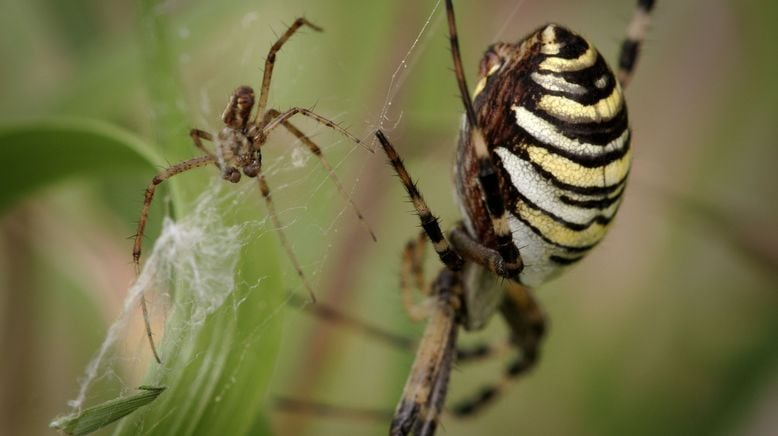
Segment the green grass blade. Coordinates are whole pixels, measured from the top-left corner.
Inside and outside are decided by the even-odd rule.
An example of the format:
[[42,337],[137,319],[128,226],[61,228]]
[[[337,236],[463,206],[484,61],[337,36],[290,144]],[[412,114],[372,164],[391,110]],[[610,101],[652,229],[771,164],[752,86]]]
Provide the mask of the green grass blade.
[[[188,331],[177,340],[162,340],[161,350],[163,366],[153,365],[145,380],[168,387],[165,396],[148,408],[125,419],[116,430],[116,435],[135,435],[139,428],[144,428],[147,435],[246,434],[256,428],[269,428],[263,415],[263,406],[280,344],[285,290],[281,283],[277,258],[279,250],[275,236],[271,233],[260,237],[249,237],[241,241],[240,257],[237,268],[237,285],[230,297],[222,306],[208,317],[202,327],[191,331],[187,310],[175,310],[168,319],[166,331]],[[176,63],[178,58],[171,35],[170,17],[155,0],[140,0],[139,5],[140,31],[148,92],[154,117],[153,129],[155,141],[163,147],[160,151],[169,159],[176,160],[191,156],[194,150],[187,132],[191,126],[186,108],[178,103],[185,100]],[[205,169],[194,174],[172,179],[169,184],[177,214],[186,214],[214,172]],[[240,204],[230,205],[224,216],[230,216],[225,225],[234,225],[260,219],[267,214],[258,191]],[[187,304],[193,291],[184,284],[175,291],[176,305]]]
[[48,119],[0,127],[0,160],[7,163],[0,172],[0,186],[6,187],[0,191],[0,213],[17,200],[35,190],[70,177],[103,176],[142,169],[148,170],[161,162],[144,141],[124,130],[99,121],[71,119]]
[[50,427],[63,431],[67,434],[76,436],[89,434],[117,420],[154,401],[165,389],[164,387],[140,386],[138,393],[110,400],[98,405],[88,408],[77,414],[56,419],[50,423]]

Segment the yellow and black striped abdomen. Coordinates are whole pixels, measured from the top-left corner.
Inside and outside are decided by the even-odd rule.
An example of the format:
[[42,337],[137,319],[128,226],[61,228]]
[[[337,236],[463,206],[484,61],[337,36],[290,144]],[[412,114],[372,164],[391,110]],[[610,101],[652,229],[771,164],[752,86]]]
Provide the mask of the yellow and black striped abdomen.
[[[476,88],[475,103],[479,119],[494,159],[500,169],[503,195],[509,211],[514,243],[520,250],[525,266],[520,278],[524,284],[535,287],[565,267],[580,259],[600,241],[619,206],[631,160],[630,137],[626,108],[620,85],[600,54],[583,38],[561,26],[546,25],[518,44],[494,44],[487,52],[481,64],[481,79]],[[472,231],[483,240],[490,241],[489,229],[481,214],[479,186],[468,181],[469,163],[467,143],[460,140],[458,167],[458,191]]]

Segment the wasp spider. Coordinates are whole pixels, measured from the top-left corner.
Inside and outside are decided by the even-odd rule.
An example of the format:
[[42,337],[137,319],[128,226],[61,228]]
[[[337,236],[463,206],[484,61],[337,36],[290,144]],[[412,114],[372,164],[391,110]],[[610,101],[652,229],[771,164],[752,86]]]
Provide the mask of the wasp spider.
[[[412,317],[426,316],[429,320],[391,425],[391,435],[433,435],[444,405],[451,369],[455,359],[469,356],[455,350],[459,326],[469,330],[479,329],[498,311],[511,330],[511,342],[519,351],[519,357],[507,366],[501,382],[485,388],[473,398],[448,409],[454,415],[471,415],[495,398],[508,380],[515,378],[535,365],[545,320],[529,291],[579,260],[600,241],[619,206],[631,162],[630,133],[623,89],[630,79],[654,4],[653,0],[639,0],[620,55],[617,74],[613,73],[597,50],[582,37],[561,25],[547,24],[517,43],[495,43],[488,48],[480,63],[479,78],[471,101],[462,66],[452,0],[446,0],[450,40],[456,77],[465,110],[460,133],[455,170],[456,193],[464,219],[446,238],[391,143],[380,130],[376,134],[408,193],[424,228],[421,239],[406,246],[403,285],[406,305]],[[444,266],[429,286],[425,286],[420,263],[421,244],[428,237]],[[429,306],[414,306],[407,294],[413,281],[428,298]]]
[[[223,179],[233,183],[240,182],[241,172],[248,177],[257,179],[259,188],[280,241],[309,295],[311,300],[315,301],[314,293],[286,237],[274,206],[269,186],[262,171],[262,157],[261,148],[266,142],[269,134],[278,127],[283,127],[302,142],[318,159],[341,194],[352,206],[358,218],[374,240],[375,236],[352,200],[345,190],[319,147],[289,120],[296,115],[302,115],[338,132],[356,143],[360,143],[359,139],[333,122],[305,108],[295,107],[282,112],[267,108],[271,79],[277,53],[291,36],[303,26],[319,31],[323,30],[304,18],[298,18],[271,47],[266,59],[260,93],[253,118],[251,113],[255,106],[255,95],[252,87],[240,86],[234,91],[222,115],[225,126],[215,137],[210,133],[197,129],[192,129],[190,135],[196,147],[204,154],[170,166],[156,175],[147,187],[134,241],[132,258],[137,276],[140,272],[141,245],[150,207],[157,186],[169,178],[196,168],[213,165],[218,168]],[[155,360],[161,362],[153,340],[145,299],[141,296],[141,305],[144,317],[146,332]],[[215,150],[211,151],[205,147],[203,140],[215,143]]]

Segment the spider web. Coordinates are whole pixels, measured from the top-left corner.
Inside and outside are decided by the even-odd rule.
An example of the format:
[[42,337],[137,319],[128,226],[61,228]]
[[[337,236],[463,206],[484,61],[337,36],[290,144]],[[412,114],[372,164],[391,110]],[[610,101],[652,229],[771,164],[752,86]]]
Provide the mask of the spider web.
[[[164,219],[161,233],[155,242],[137,280],[130,288],[117,318],[111,325],[99,350],[87,367],[76,398],[67,403],[75,411],[83,407],[90,389],[99,380],[105,378],[120,378],[117,372],[111,368],[117,359],[117,346],[125,337],[128,324],[137,313],[141,296],[169,289],[175,289],[185,285],[190,291],[191,300],[178,302],[178,310],[185,310],[189,312],[187,325],[173,335],[196,334],[207,317],[221,306],[236,288],[236,275],[240,245],[235,242],[251,235],[259,235],[266,230],[266,220],[250,221],[237,225],[224,225],[229,208],[225,206],[246,200],[247,189],[233,189],[215,177],[196,201],[194,211],[176,221],[168,217]],[[162,291],[164,300],[174,301],[166,291]],[[138,357],[130,357],[139,365]],[[158,310],[152,307],[152,314]]]
[[[120,311],[91,362],[86,366],[76,397],[67,403],[74,415],[94,402],[116,397],[116,385],[124,393],[135,390],[151,359],[138,307],[142,295],[148,299],[158,341],[168,317],[183,313],[186,321],[164,331],[164,341],[180,342],[186,337],[199,335],[209,316],[228,302],[239,306],[243,301],[232,298],[237,288],[246,287],[252,293],[264,293],[263,278],[247,284],[241,277],[239,261],[246,240],[277,237],[271,221],[261,206],[257,208],[256,219],[239,221],[231,206],[248,202],[262,203],[255,183],[244,182],[234,186],[215,176],[194,202],[188,213],[178,219],[165,218],[159,235],[150,250],[147,240],[141,275],[129,289]],[[263,167],[279,212],[279,217],[311,285],[317,290],[325,273],[325,265],[334,247],[332,241],[345,224],[343,217],[351,214],[350,205],[340,197],[318,162],[298,140],[290,141],[286,135],[281,141],[287,145],[272,145],[263,152]],[[394,130],[402,120],[402,110],[394,107],[393,103],[431,38],[427,35],[444,20],[437,0],[391,76],[378,114],[360,135],[364,140],[377,129]],[[315,123],[301,123],[304,131],[322,148],[336,172],[346,163],[356,168],[353,179],[340,178],[353,198],[359,179],[365,172],[370,154]],[[195,99],[201,120],[213,120],[220,108],[209,95],[217,84],[205,81],[197,90]],[[285,99],[285,90],[304,80],[306,60],[299,56],[295,60],[294,51],[285,50],[284,62],[300,66],[283,87],[274,87],[270,98]],[[289,294],[304,295],[304,290],[283,251],[279,249],[277,253],[282,268],[283,282]],[[264,52],[268,48],[260,40],[247,43],[240,60],[242,67],[256,73],[256,52]],[[321,206],[322,200],[338,205],[327,221],[308,219],[312,208]],[[242,27],[256,25],[258,12],[250,12],[244,16]],[[275,316],[289,303],[287,298],[271,310],[271,316]],[[165,375],[164,370],[144,382],[152,385]],[[256,336],[263,334],[268,318],[251,333]],[[219,396],[234,386],[235,380],[218,388]],[[189,38],[191,31],[182,27],[178,32],[181,39]],[[314,250],[306,248],[306,243],[318,239],[322,240]],[[326,115],[336,122],[347,114],[343,112]],[[192,57],[185,53],[180,56],[180,63],[189,63]],[[202,122],[210,132],[218,129],[212,122]],[[165,197],[157,196],[154,207],[160,208]],[[239,36],[227,34],[224,41],[235,41]],[[189,289],[187,293],[171,294],[177,289]]]
[[[399,114],[393,124],[389,129],[385,126],[385,122],[390,121],[390,115],[393,101],[397,96],[406,80],[409,76],[409,66],[411,69],[423,52],[426,39],[420,48],[419,44],[426,32],[430,27],[436,12],[440,5],[440,0],[437,0],[422,27],[410,45],[407,51],[394,71],[391,76],[383,104],[376,123],[377,129],[388,130],[395,129],[400,122],[402,117],[402,113]],[[441,21],[441,16],[431,25],[437,27]]]

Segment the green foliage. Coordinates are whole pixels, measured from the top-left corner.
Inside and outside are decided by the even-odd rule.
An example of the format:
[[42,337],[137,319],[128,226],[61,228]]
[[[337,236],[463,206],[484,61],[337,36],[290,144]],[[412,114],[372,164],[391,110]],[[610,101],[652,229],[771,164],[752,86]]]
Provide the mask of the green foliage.
[[153,168],[161,162],[147,143],[123,129],[96,120],[49,119],[22,123],[0,127],[0,150],[4,162],[9,162],[0,173],[0,185],[16,188],[0,190],[0,211],[6,210],[14,202],[37,189],[60,182],[65,178],[84,177],[99,178],[118,173]]
[[[238,287],[227,301],[190,336],[165,335],[161,347],[164,365],[150,364],[146,378],[163,384],[167,390],[164,396],[128,418],[117,430],[116,434],[136,434],[138,428],[146,428],[146,434],[244,434],[252,428],[268,428],[261,411],[278,349],[282,318],[277,310],[285,292],[279,280],[275,240],[265,237],[241,242]],[[154,9],[156,2],[142,2],[140,22],[148,90],[152,97],[149,112],[157,114],[153,128],[154,146],[119,127],[92,119],[48,119],[11,124],[0,128],[0,158],[9,163],[0,174],[1,185],[15,188],[0,190],[0,210],[7,209],[17,201],[38,190],[58,184],[67,179],[87,179],[99,185],[103,179],[139,173],[151,174],[166,163],[158,153],[159,144],[166,144],[166,155],[185,157],[192,148],[186,133],[191,122],[180,104],[180,78],[170,62],[175,58],[168,44],[168,28],[164,16]],[[160,392],[151,390],[135,395],[117,398],[86,409],[75,417],[57,421],[57,427],[70,434],[86,434],[111,423],[156,399]],[[179,215],[185,213],[209,173],[169,182],[173,195],[173,208]],[[258,201],[230,209],[231,225],[260,216],[265,212]],[[177,332],[187,331],[190,320],[185,309],[171,313],[165,329]],[[173,291],[174,299],[187,302],[189,290],[184,288]]]
[[50,427],[60,430],[69,435],[77,436],[91,433],[122,418],[155,400],[166,389],[163,387],[139,386],[140,392],[105,402],[88,408],[74,416],[68,416],[51,422]]

